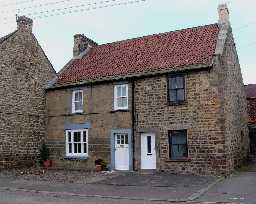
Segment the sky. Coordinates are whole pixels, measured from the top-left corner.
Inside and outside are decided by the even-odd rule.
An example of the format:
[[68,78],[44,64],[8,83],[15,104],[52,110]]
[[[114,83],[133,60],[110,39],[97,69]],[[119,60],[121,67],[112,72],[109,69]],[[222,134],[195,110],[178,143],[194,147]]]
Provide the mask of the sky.
[[218,17],[217,8],[219,3],[227,3],[230,13],[230,19],[232,27],[242,71],[244,82],[246,84],[256,83],[256,58],[255,54],[256,46],[256,16],[255,10],[256,6],[256,0],[150,0],[0,0],[0,37],[1,37],[15,30],[16,26],[15,15],[26,15],[34,20],[33,32],[57,72],[72,58],[73,42],[73,35],[79,33],[84,34],[99,44],[101,44],[143,36],[158,33],[214,23],[218,22]]

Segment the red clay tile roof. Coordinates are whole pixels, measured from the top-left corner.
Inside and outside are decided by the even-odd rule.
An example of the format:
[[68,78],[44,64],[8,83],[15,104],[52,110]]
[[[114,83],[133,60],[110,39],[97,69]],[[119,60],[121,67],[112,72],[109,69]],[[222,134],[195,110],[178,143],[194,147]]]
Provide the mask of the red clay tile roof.
[[245,90],[247,99],[248,98],[256,98],[256,84],[247,84],[249,85],[245,85]]
[[252,99],[251,97],[251,99],[247,99],[247,106],[249,118],[249,123],[252,124],[256,124],[256,98]]
[[87,81],[106,80],[135,75],[141,75],[158,72],[175,70],[179,67],[194,65],[210,66],[211,65],[216,46],[219,30],[218,24],[213,24],[204,26],[153,35],[122,41],[107,44],[99,45],[95,47],[81,59],[75,59],[61,72],[55,85],[75,84],[82,81]]
[[256,124],[256,84],[248,84],[250,85],[246,85],[245,88],[247,100],[247,107],[249,118],[249,123],[252,124]]

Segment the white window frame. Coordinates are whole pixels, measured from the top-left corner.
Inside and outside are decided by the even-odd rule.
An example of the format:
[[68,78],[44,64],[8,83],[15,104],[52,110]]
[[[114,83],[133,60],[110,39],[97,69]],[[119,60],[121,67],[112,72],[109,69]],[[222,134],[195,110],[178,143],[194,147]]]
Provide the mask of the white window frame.
[[[72,92],[72,113],[82,113],[83,111],[83,90],[76,90]],[[75,94],[78,93],[80,93],[78,92],[82,93],[82,102],[81,100],[82,105],[82,109],[80,109],[76,110],[75,107],[75,102],[79,102],[80,101],[75,101]]]
[[[69,157],[88,157],[88,129],[79,129],[75,130],[66,130],[66,156]],[[81,144],[81,153],[74,153],[74,133],[76,132],[80,132],[81,136],[80,142]],[[69,149],[69,144],[71,143],[72,145],[72,151],[70,154]],[[86,141],[82,140],[84,139],[84,132],[86,132]],[[71,133],[71,141],[70,143],[69,140],[69,133]],[[87,151],[85,154],[84,149],[84,145],[86,145],[86,149]]]
[[[114,110],[128,110],[128,88],[128,84],[117,84],[119,85],[115,85],[114,88]],[[117,102],[118,98],[126,98],[127,102],[126,105],[127,103],[127,105],[122,107],[118,107],[118,103]],[[124,86],[126,89],[126,95],[124,96],[118,97],[117,95],[117,91],[119,87],[121,87],[121,91]]]

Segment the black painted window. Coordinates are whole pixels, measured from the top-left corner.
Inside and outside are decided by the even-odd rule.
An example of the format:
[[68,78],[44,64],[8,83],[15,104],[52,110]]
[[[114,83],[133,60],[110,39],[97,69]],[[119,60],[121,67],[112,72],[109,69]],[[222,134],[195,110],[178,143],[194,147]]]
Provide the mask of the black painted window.
[[177,160],[181,159],[185,159],[188,157],[188,153],[187,136],[187,130],[172,130],[174,131],[169,131],[169,155],[170,159]]
[[179,104],[184,102],[185,100],[185,79],[183,75],[173,75],[168,78],[168,96],[169,96],[168,100],[170,104]]

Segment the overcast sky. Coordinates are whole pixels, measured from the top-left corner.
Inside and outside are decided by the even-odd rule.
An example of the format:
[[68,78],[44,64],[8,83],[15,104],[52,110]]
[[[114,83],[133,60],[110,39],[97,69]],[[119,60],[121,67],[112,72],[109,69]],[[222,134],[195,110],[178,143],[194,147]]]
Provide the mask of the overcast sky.
[[[15,14],[31,16],[34,20],[34,24],[33,31],[57,72],[69,61],[72,56],[73,40],[73,35],[77,33],[83,33],[90,38],[100,44],[157,33],[214,23],[218,21],[217,8],[218,4],[226,1],[220,0],[128,0],[0,0],[0,37],[5,35],[16,29]],[[245,84],[252,83],[256,83],[256,58],[255,54],[256,46],[256,15],[255,11],[256,5],[256,0],[231,0],[227,2],[230,12],[230,17]],[[115,6],[110,6],[116,3],[132,2],[130,4]],[[104,6],[109,6],[105,8],[100,8]]]

